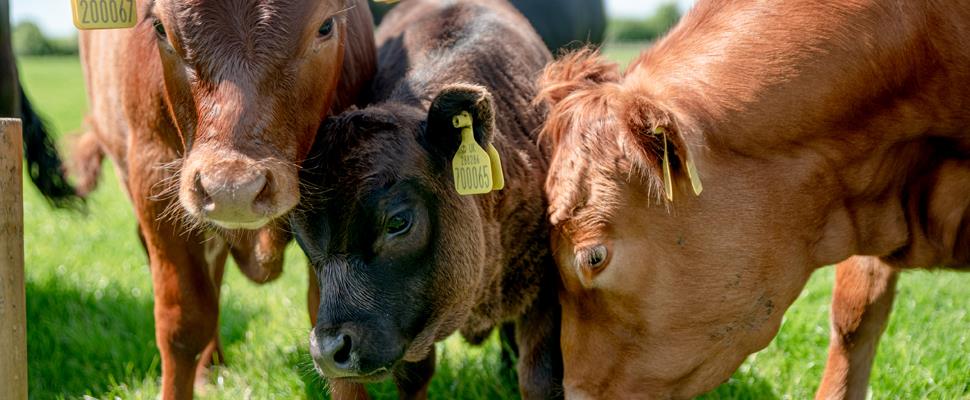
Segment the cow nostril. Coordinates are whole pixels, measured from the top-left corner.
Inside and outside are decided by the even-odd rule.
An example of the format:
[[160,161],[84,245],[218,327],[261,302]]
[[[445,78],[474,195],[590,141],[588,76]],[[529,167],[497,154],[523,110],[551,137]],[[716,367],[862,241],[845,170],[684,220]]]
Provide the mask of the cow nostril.
[[352,350],[353,345],[352,340],[350,336],[346,334],[341,334],[339,338],[341,342],[338,351],[334,353],[333,358],[335,363],[339,365],[343,365],[350,361],[350,357]]
[[202,180],[201,173],[196,172],[194,179],[194,191],[200,195],[201,199],[201,205],[204,210],[208,211],[212,211],[214,207],[214,203],[211,197],[203,185]]
[[271,172],[267,171],[264,176],[264,184],[259,193],[258,193],[253,201],[254,205],[266,205],[271,204],[273,180],[273,176]]

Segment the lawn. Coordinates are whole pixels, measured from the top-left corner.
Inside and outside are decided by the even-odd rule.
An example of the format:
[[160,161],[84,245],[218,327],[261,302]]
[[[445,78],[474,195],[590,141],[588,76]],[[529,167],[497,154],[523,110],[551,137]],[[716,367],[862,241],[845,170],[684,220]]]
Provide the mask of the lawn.
[[[25,199],[28,335],[30,397],[35,399],[93,397],[97,398],[154,399],[159,392],[160,360],[154,342],[150,277],[146,258],[137,239],[132,211],[110,168],[106,169],[87,215],[51,210],[32,186],[25,186]],[[285,275],[276,282],[260,287],[249,282],[231,265],[227,270],[222,299],[221,334],[228,365],[214,371],[201,399],[323,398],[324,386],[312,371],[306,345],[308,322],[305,303],[306,261],[295,247],[289,248]],[[920,271],[902,275],[895,310],[879,348],[871,384],[873,398],[970,399],[970,317],[967,313],[970,275]],[[731,399],[811,398],[824,366],[828,333],[828,313],[834,269],[825,267],[817,272],[786,316],[779,335],[768,348],[750,357],[730,381],[704,398]],[[470,347],[456,337],[439,346],[440,364],[431,389],[432,399],[485,399],[517,397],[517,390],[511,372],[500,368],[499,345],[493,338],[484,348]],[[64,136],[61,141],[66,147],[67,136],[79,129],[86,104],[79,62],[71,58],[21,59],[21,73],[35,105]],[[391,384],[369,388],[375,398],[397,398]],[[625,48],[609,55],[624,63],[638,51]]]

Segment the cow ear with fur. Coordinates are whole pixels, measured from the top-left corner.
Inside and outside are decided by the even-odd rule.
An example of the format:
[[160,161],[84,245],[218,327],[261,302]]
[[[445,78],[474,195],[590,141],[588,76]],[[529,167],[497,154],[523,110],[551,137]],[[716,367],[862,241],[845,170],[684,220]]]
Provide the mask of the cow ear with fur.
[[491,141],[494,124],[493,106],[492,97],[488,90],[481,86],[466,84],[454,84],[446,87],[440,92],[432,102],[427,119],[427,124],[423,136],[425,146],[433,153],[445,159],[451,159],[457,151],[461,141],[461,131],[453,125],[453,118],[464,110],[471,114],[475,139],[482,148],[486,148]]
[[[633,162],[640,173],[647,177],[655,177],[665,198],[669,201],[674,201],[674,192],[700,194],[703,189],[692,155],[684,136],[684,128],[670,112],[648,98],[636,95],[631,95],[622,101],[620,115],[625,128],[622,133],[621,145],[625,153]],[[677,189],[686,184],[685,191]]]
[[540,92],[536,100],[538,102],[543,102],[551,106],[555,106],[571,94],[579,90],[589,89],[607,82],[618,82],[620,78],[619,68],[618,64],[607,60],[594,48],[584,48],[565,55],[545,68],[539,81]]

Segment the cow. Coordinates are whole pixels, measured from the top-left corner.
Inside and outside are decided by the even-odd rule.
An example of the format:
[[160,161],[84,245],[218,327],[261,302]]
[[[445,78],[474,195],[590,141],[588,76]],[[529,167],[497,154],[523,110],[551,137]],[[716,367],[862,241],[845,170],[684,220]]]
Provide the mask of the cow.
[[[408,0],[390,12],[377,33],[379,67],[372,90],[374,103],[363,109],[348,111],[324,122],[314,148],[301,173],[302,203],[290,216],[294,234],[319,276],[320,307],[310,337],[310,354],[319,373],[330,380],[332,393],[337,400],[367,396],[362,384],[393,377],[403,398],[426,398],[428,385],[435,368],[435,343],[459,330],[471,343],[481,342],[496,325],[513,320],[519,357],[518,374],[522,396],[529,399],[561,397],[556,270],[550,255],[543,188],[548,155],[536,142],[543,117],[543,108],[531,105],[540,71],[552,57],[523,17],[506,0]],[[456,192],[454,176],[453,163],[463,131],[453,126],[453,117],[467,111],[470,135],[462,146],[496,147],[504,167],[505,189],[465,197]]]
[[542,134],[554,151],[546,184],[554,254],[562,281],[562,344],[565,394],[573,398],[690,398],[725,382],[748,355],[765,347],[777,333],[782,317],[817,268],[838,263],[832,314],[831,354],[817,398],[864,398],[875,347],[890,312],[897,272],[908,268],[970,268],[970,65],[970,7],[952,2],[893,0],[783,1],[701,0],[679,25],[620,74],[618,67],[591,50],[578,51],[549,66],[542,77],[540,101],[551,108]]
[[[519,10],[523,13],[543,39],[547,46],[554,54],[566,49],[575,49],[590,43],[599,44],[603,42],[607,24],[605,5],[602,0],[510,0]],[[379,24],[387,12],[394,6],[393,2],[369,0],[375,24]]]
[[102,157],[106,154],[115,164],[118,175],[134,206],[141,239],[149,257],[155,297],[156,340],[162,357],[162,399],[187,399],[193,395],[193,382],[205,373],[207,365],[219,351],[217,328],[219,293],[225,262],[230,252],[245,275],[259,284],[275,279],[281,272],[284,246],[291,240],[282,217],[299,202],[298,167],[311,147],[320,123],[326,116],[354,104],[376,68],[373,26],[364,0],[187,0],[155,0],[142,5],[134,29],[84,32],[79,38],[89,100],[88,132],[79,140],[75,153],[80,192],[87,193],[95,186]]
[[65,177],[61,159],[49,130],[33,107],[20,83],[11,40],[11,26],[9,16],[9,5],[7,0],[0,0],[0,117],[9,118],[18,118],[22,119],[24,153],[26,164],[25,170],[33,183],[44,197],[54,207],[78,210],[83,208],[84,202],[75,189]]

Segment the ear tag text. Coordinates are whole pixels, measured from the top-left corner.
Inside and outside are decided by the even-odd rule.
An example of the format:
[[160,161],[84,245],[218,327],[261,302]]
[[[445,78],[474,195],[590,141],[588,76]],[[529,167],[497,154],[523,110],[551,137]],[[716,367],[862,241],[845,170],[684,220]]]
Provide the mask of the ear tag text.
[[453,124],[455,128],[461,129],[461,144],[452,161],[454,183],[456,191],[462,195],[486,194],[492,191],[493,185],[492,163],[488,153],[475,141],[471,116],[466,110],[453,117]]
[[505,185],[504,173],[503,171],[501,158],[497,150],[490,142],[486,149],[490,159],[492,176],[493,180],[492,191],[498,191],[504,189]]
[[74,25],[81,30],[110,29],[123,29],[135,26],[137,19],[137,2],[133,0],[71,0]]

